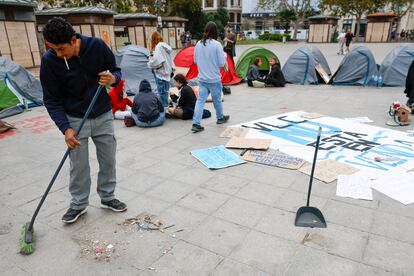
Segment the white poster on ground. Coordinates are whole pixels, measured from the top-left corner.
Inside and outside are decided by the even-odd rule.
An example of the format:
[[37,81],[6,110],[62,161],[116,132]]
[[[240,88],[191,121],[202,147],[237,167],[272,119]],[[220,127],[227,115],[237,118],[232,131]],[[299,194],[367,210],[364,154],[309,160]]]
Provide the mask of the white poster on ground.
[[[404,132],[369,125],[333,117],[324,117],[312,119],[307,119],[300,117],[307,112],[296,111],[255,120],[237,126],[250,129],[245,138],[257,138],[272,139],[271,148],[296,157],[312,162],[318,127],[322,126],[322,134],[317,161],[326,160],[335,160],[359,169],[363,173],[367,175],[372,179],[389,172],[402,173],[414,167],[414,137],[410,137]],[[378,157],[386,161],[377,162]]]

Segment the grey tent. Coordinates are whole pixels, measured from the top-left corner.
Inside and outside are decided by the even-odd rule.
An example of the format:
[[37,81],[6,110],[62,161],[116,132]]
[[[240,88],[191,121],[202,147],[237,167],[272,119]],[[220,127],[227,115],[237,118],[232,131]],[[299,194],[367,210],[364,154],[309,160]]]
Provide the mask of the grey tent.
[[318,84],[320,79],[316,70],[315,67],[319,63],[323,69],[328,76],[330,76],[331,72],[328,64],[323,54],[317,47],[310,45],[304,45],[295,51],[288,59],[283,67],[282,71],[284,75],[286,81],[290,83],[307,84]]
[[378,74],[377,66],[373,55],[371,51],[365,46],[361,45],[353,48],[343,59],[338,69],[335,73],[332,79],[332,84],[335,85],[375,85],[374,79]]
[[156,83],[155,76],[151,69],[149,69],[147,65],[150,53],[146,48],[141,47],[134,45],[129,45],[119,49],[115,54],[116,64],[120,67],[122,72],[122,76],[125,81],[126,92],[130,95],[134,95],[138,93],[139,89],[140,82],[144,79],[146,79],[150,82],[153,92],[157,94],[157,88]]
[[414,45],[410,43],[410,44],[401,45],[393,49],[385,58],[381,65],[380,70],[380,76],[382,76],[383,82],[382,80],[383,85],[392,86],[404,86],[408,71],[409,68],[414,59]]
[[0,103],[3,103],[6,99],[15,98],[14,104],[5,106],[5,108],[0,110],[0,118],[4,118],[10,116],[23,112],[24,108],[24,104],[26,104],[30,107],[43,105],[43,92],[40,81],[37,79],[21,66],[7,58],[3,57],[0,57],[0,77],[3,84],[8,88],[3,87],[3,91],[7,91],[7,94],[0,94]]

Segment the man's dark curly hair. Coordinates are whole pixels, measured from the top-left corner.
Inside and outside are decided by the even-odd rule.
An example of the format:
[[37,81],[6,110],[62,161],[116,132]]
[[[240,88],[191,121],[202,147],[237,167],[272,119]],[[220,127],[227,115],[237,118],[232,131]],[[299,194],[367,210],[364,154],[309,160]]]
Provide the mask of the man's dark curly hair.
[[49,42],[55,44],[61,44],[70,43],[73,36],[75,36],[75,31],[72,26],[72,25],[65,21],[63,18],[59,17],[55,17],[51,19],[50,19],[46,25],[43,29],[43,34],[45,39]]

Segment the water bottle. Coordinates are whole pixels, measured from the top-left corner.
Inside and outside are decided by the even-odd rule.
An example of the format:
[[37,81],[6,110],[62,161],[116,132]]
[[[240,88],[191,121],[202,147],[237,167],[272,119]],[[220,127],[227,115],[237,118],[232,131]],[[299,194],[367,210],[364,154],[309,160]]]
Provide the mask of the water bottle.
[[380,75],[379,74],[378,81],[378,87],[382,87],[383,83],[383,77]]
[[374,86],[378,86],[378,77],[379,76],[375,75],[373,77],[373,84]]

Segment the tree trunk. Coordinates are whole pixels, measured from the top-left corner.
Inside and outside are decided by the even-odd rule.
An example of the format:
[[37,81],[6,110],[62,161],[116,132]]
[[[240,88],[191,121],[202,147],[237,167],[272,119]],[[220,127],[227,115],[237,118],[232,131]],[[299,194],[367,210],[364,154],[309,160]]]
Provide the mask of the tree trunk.
[[357,25],[355,37],[356,37],[356,41],[359,42],[360,26],[361,15],[357,15],[356,17],[357,21]]
[[396,23],[396,27],[395,36],[396,41],[399,41],[400,39],[399,35],[400,31],[399,29],[401,20],[401,16],[400,15],[397,19]]
[[299,24],[299,20],[295,20],[297,21],[294,21],[294,30],[292,38],[294,40],[298,39],[297,38],[297,32]]

